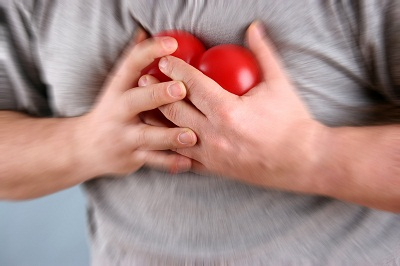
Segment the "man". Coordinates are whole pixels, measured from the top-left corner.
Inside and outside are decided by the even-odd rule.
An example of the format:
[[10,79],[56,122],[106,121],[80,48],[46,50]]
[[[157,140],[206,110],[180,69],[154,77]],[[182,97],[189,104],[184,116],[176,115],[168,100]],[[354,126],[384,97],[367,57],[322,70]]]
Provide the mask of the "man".
[[[83,2],[75,1],[7,1],[1,5],[5,15],[2,30],[2,103],[0,152],[8,156],[1,160],[1,197],[5,199],[23,199],[41,196],[83,182],[88,196],[90,231],[94,265],[213,265],[340,264],[372,264],[394,262],[399,256],[399,184],[400,163],[399,140],[399,21],[399,3],[395,1],[326,1],[322,3],[311,1],[254,1],[244,4],[240,1],[99,1]],[[231,95],[201,73],[179,60],[169,56],[176,48],[176,42],[169,38],[147,40],[122,52],[134,35],[140,41],[139,26],[152,33],[165,29],[180,29],[192,32],[209,47],[221,43],[244,43],[245,29],[256,20],[247,31],[248,44],[258,61],[263,74],[263,81],[243,97]],[[157,57],[164,57],[160,62],[160,69],[175,81],[161,84],[151,76],[140,77],[140,70]],[[180,128],[166,128],[147,111],[156,108]],[[117,58],[122,58],[111,74],[106,78]],[[159,169],[174,172],[194,171],[180,174],[169,174]],[[263,24],[267,28],[268,37],[264,36]],[[51,115],[55,118],[40,118]]]

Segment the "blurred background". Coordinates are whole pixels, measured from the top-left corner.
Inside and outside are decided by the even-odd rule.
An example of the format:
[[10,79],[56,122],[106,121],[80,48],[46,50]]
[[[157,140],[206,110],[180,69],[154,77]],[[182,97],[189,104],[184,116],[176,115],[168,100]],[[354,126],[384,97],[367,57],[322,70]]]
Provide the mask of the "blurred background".
[[75,187],[46,197],[29,201],[17,202],[4,202],[0,201],[0,266],[89,266],[89,258],[88,239],[86,229],[85,204],[86,204],[82,191],[79,187]]

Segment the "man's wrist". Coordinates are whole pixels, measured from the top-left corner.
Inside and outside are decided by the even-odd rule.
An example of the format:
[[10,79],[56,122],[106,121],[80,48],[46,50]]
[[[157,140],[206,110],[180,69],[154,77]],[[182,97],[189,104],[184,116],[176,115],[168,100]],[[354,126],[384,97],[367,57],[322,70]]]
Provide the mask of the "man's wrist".
[[67,130],[71,133],[69,141],[70,142],[69,159],[69,166],[73,171],[76,177],[80,179],[81,183],[89,180],[101,174],[98,167],[93,162],[94,156],[90,154],[92,153],[91,147],[87,147],[88,139],[90,136],[88,133],[90,125],[88,119],[88,115],[78,117],[70,118],[69,117],[65,124]]
[[335,141],[336,133],[334,129],[323,125],[317,122],[309,127],[312,128],[308,133],[305,139],[301,139],[304,143],[302,151],[303,154],[298,157],[303,162],[298,169],[297,179],[300,183],[297,190],[302,193],[324,195],[328,195],[332,185],[330,184],[332,176],[337,172],[337,169],[333,169],[332,166],[336,167],[336,165],[331,161],[334,160],[332,153],[332,146]]

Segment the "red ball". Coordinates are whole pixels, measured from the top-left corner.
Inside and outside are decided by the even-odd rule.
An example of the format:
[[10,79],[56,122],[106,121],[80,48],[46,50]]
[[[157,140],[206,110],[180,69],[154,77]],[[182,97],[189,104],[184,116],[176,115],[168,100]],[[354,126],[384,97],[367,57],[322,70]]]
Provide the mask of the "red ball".
[[215,81],[226,90],[240,96],[244,94],[260,82],[260,71],[256,60],[251,52],[245,48],[237,45],[229,44],[219,45],[209,49],[200,58],[197,67],[200,70],[206,75]]

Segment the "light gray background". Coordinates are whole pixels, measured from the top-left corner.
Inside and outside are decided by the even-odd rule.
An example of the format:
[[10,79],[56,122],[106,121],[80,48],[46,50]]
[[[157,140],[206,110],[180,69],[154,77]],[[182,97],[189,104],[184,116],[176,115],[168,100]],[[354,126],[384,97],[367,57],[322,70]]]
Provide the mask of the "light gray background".
[[74,186],[74,188],[63,191],[50,196],[34,200],[21,202],[0,202],[0,266],[84,266],[89,265],[89,255],[85,219],[85,199],[80,188]]

